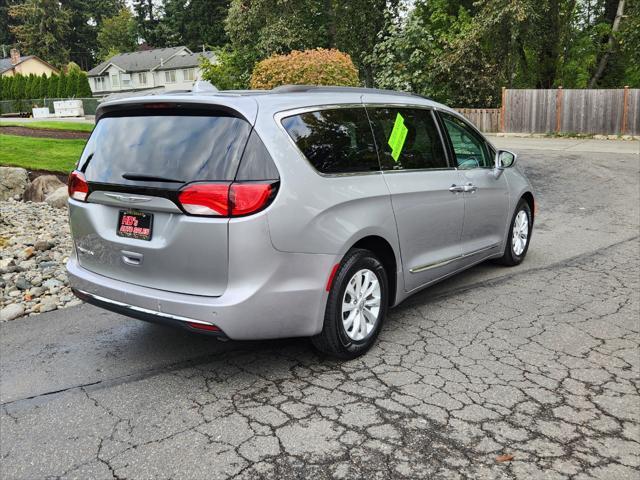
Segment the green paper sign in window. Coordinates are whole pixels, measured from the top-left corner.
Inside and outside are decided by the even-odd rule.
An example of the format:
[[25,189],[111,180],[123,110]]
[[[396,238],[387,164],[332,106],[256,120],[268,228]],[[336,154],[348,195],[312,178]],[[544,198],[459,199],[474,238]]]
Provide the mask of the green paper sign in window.
[[388,145],[391,147],[392,151],[391,155],[394,161],[397,162],[401,153],[408,131],[408,130],[404,123],[404,119],[400,113],[398,113],[395,120],[394,126],[388,141]]

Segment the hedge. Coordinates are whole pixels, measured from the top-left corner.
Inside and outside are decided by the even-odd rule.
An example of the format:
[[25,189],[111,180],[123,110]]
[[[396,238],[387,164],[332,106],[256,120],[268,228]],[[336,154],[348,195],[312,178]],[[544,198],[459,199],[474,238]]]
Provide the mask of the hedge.
[[256,64],[250,80],[250,86],[254,89],[271,89],[280,85],[293,84],[359,86],[358,72],[349,55],[334,49],[313,49],[315,50],[293,51],[287,55],[274,55]]
[[41,76],[34,75],[24,76],[19,74],[11,77],[7,76],[0,76],[0,100],[21,100],[37,98],[87,98],[92,96],[87,76],[85,72],[78,73],[73,70],[68,76],[63,73],[59,76],[54,74],[48,77],[44,74]]

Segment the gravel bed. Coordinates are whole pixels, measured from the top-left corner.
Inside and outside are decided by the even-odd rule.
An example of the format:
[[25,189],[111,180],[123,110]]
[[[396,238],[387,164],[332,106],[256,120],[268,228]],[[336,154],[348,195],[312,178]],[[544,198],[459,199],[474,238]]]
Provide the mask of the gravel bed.
[[0,321],[6,321],[25,315],[33,315],[57,309],[77,305],[82,302],[75,298],[69,287],[65,267],[66,262],[71,252],[71,242],[68,223],[68,212],[66,208],[56,209],[44,203],[21,202],[11,200],[0,202],[0,275],[1,309]]

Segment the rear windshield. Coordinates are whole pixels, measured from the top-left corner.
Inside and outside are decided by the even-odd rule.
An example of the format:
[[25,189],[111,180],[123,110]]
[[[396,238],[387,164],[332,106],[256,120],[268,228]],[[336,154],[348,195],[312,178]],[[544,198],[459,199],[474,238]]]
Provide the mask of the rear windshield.
[[[192,181],[229,181],[234,179],[239,162],[251,130],[250,124],[243,119],[221,114],[211,115],[158,115],[103,117],[98,123],[84,150],[78,166],[89,182],[130,185],[140,185],[142,181],[123,178],[123,174],[133,178],[143,176],[174,180],[176,185]],[[170,183],[145,181],[143,185],[168,187]]]

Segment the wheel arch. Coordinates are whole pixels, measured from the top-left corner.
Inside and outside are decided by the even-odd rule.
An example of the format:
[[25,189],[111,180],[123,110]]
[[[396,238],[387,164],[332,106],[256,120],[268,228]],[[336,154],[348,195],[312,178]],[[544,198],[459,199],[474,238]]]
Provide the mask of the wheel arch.
[[531,213],[532,219],[532,226],[533,224],[535,219],[536,213],[536,205],[535,200],[533,194],[529,191],[525,191],[521,196],[520,198],[525,200],[529,206]]
[[368,250],[372,252],[380,259],[386,270],[389,283],[389,306],[393,306],[396,302],[396,297],[398,285],[398,258],[391,244],[384,237],[377,235],[368,235],[356,241],[349,249],[360,248]]

